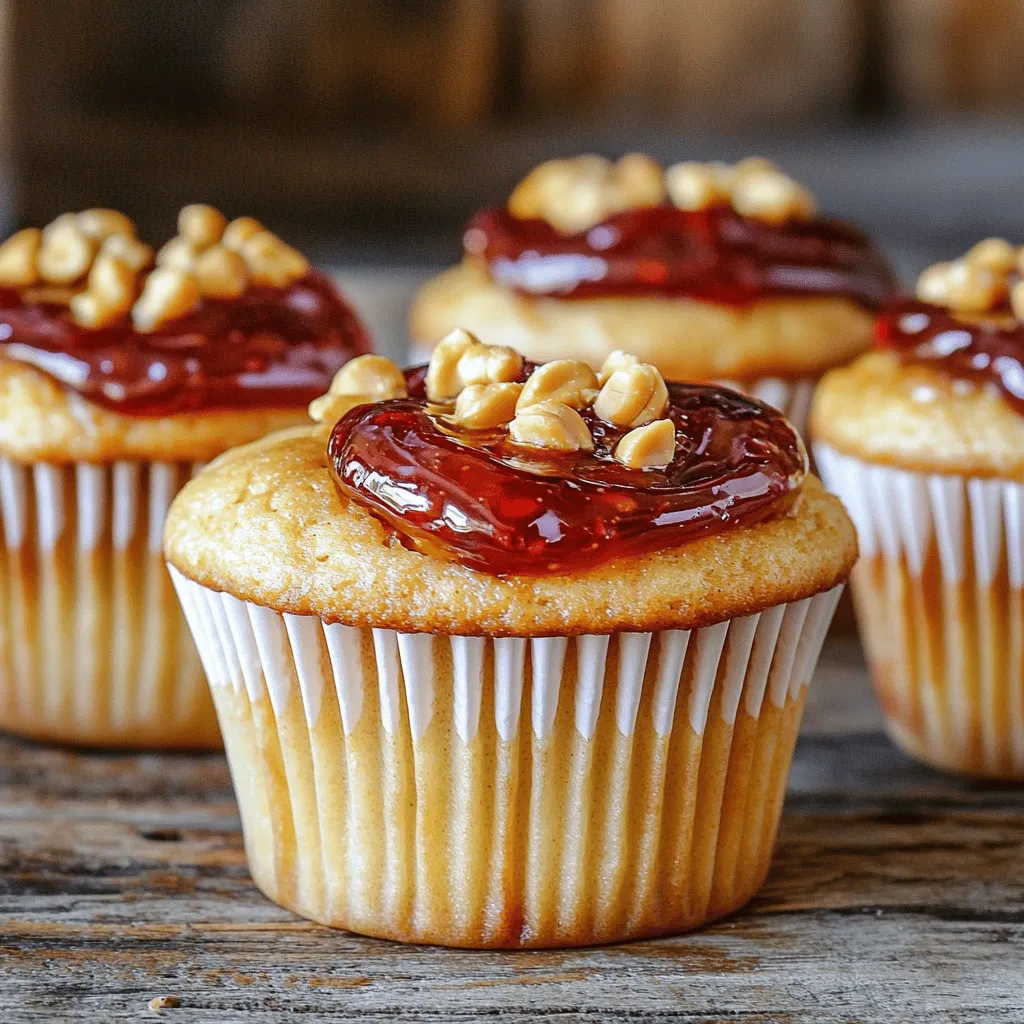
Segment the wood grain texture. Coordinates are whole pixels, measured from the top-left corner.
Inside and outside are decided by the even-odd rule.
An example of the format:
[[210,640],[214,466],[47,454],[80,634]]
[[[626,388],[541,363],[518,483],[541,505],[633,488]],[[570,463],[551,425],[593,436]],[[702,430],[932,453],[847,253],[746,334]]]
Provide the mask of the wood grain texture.
[[[575,1021],[1024,1021],[1024,790],[949,779],[906,760],[878,732],[856,730],[875,721],[860,664],[849,643],[831,648],[797,753],[775,866],[762,892],[747,910],[696,934],[665,940],[570,952],[481,953],[402,946],[332,931],[304,922],[264,900],[248,880],[226,764],[218,757],[126,756],[66,752],[0,739],[0,1021],[80,1020],[271,1021],[286,1019],[457,1021],[477,1019]],[[156,1013],[147,1004],[158,995],[177,995],[181,1006]]]

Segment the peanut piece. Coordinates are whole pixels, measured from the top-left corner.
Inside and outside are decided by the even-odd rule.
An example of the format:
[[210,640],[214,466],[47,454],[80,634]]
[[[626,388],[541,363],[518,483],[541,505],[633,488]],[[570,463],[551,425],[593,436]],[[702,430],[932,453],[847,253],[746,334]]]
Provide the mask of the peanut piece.
[[220,244],[229,249],[240,251],[245,242],[252,237],[266,230],[262,224],[254,218],[248,216],[244,216],[235,219],[228,223],[220,240]]
[[917,281],[917,296],[923,301],[946,307],[958,312],[971,313],[987,312],[1006,297],[1008,284],[1006,278],[995,274],[985,266],[963,260],[957,260],[952,262],[935,264],[924,271]]
[[43,232],[42,243],[36,260],[41,278],[49,283],[65,285],[73,283],[83,277],[89,269],[98,247],[97,241],[86,236],[72,218],[50,226]]
[[144,332],[152,332],[168,322],[183,316],[192,311],[199,304],[201,297],[199,286],[194,276],[186,272],[170,267],[161,267],[149,273],[141,295],[132,308],[132,319],[137,330]]
[[543,401],[556,401],[576,409],[582,409],[592,404],[598,392],[598,381],[593,371],[587,364],[573,360],[566,359],[552,361],[539,366],[529,377],[518,400],[516,412]]
[[998,238],[988,238],[975,244],[963,257],[964,261],[984,267],[996,274],[1008,275],[1016,269],[1018,257],[1017,249],[1004,239]]
[[548,401],[529,406],[516,414],[509,427],[510,438],[519,445],[555,451],[568,452],[593,449],[593,440],[585,422],[576,410],[557,402]]
[[192,242],[181,236],[177,236],[166,243],[157,251],[155,260],[157,267],[165,267],[191,273],[195,266],[200,251]]
[[110,236],[119,235],[134,237],[135,233],[135,224],[124,214],[115,210],[99,208],[92,208],[77,214],[76,219],[78,227],[86,236],[101,242]]
[[713,165],[695,162],[681,162],[669,167],[665,175],[667,188],[670,198],[677,208],[687,211],[697,211],[728,202],[731,197],[728,182],[721,170]]
[[1018,281],[1012,288],[1010,294],[1011,305],[1015,316],[1018,320],[1024,321],[1024,281]]
[[464,387],[473,384],[501,383],[514,380],[522,371],[522,357],[512,349],[500,346],[487,346],[466,331],[457,328],[439,343],[432,354],[425,381],[428,398],[432,401],[441,402],[455,398]]
[[271,232],[265,230],[253,235],[244,242],[241,248],[241,253],[248,267],[253,283],[273,287],[282,288],[304,276],[309,270],[308,261],[297,251],[286,244]]
[[634,355],[624,350],[618,349],[610,353],[606,358],[598,374],[599,385],[603,386],[616,370],[625,369],[640,365],[639,359]]
[[200,290],[204,296],[223,299],[235,298],[244,293],[248,284],[248,271],[244,259],[237,253],[218,244],[212,246],[201,253],[195,261],[193,272],[199,284]]
[[72,297],[68,303],[73,318],[81,326],[92,329],[102,328],[116,322],[131,308],[136,293],[136,274],[132,268],[116,257],[101,252],[94,262],[89,274],[87,290]]
[[226,217],[214,207],[204,204],[191,204],[182,208],[178,217],[178,231],[180,236],[192,243],[195,248],[201,250],[209,247],[220,241],[227,223]]
[[668,404],[668,395],[665,383],[659,371],[651,364],[642,364],[614,371],[607,380],[594,403],[594,411],[604,421],[619,426],[638,427],[662,417]]
[[620,158],[614,165],[611,172],[612,180],[620,195],[625,208],[632,209],[656,206],[665,200],[666,192],[665,174],[660,164],[646,153],[631,153]]
[[367,354],[355,358],[346,363],[334,376],[328,393],[336,395],[365,395],[377,401],[407,396],[405,376],[400,368],[391,360],[379,355]]
[[758,168],[737,176],[732,193],[732,204],[736,212],[775,225],[780,225],[788,221],[809,219],[815,214],[815,201],[809,190],[778,170]]
[[469,385],[461,391],[456,401],[453,419],[458,425],[470,429],[493,429],[508,423],[516,416],[517,402],[523,389],[523,385],[513,382],[478,384]]
[[674,423],[668,419],[660,419],[629,431],[620,441],[614,450],[614,459],[632,469],[662,468],[670,464],[674,457],[676,440]]
[[105,238],[100,248],[100,255],[108,255],[117,259],[124,263],[137,273],[149,267],[153,260],[153,251],[151,247],[139,241],[134,237],[122,234],[113,234]]
[[19,288],[35,285],[39,278],[37,261],[42,239],[42,232],[35,228],[26,228],[16,233],[0,244],[0,286]]

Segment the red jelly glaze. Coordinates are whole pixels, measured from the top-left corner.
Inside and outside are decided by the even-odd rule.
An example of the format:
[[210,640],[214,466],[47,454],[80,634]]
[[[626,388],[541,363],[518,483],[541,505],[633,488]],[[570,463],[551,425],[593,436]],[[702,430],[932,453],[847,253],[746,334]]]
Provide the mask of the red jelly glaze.
[[366,330],[326,276],[313,272],[283,289],[255,285],[234,300],[205,299],[195,311],[149,334],[135,331],[128,316],[110,327],[93,331],[77,326],[63,305],[25,303],[16,290],[0,289],[0,356],[38,368],[91,401],[111,410],[137,416],[160,416],[207,409],[284,408],[304,406],[327,390],[336,371],[352,357],[371,351]]
[[542,219],[519,219],[500,207],[479,212],[467,227],[463,240],[468,254],[484,257],[496,282],[522,293],[570,298],[653,295],[688,297],[734,306],[748,305],[766,296],[839,296],[873,310],[898,292],[897,279],[881,252],[856,228],[841,221],[819,218],[775,226],[739,215],[726,205],[692,213],[666,205],[618,213],[586,232],[566,236]]
[[423,370],[409,374],[410,397],[354,408],[334,427],[328,445],[329,461],[341,491],[391,526],[405,545],[448,557],[490,575],[544,575],[585,570],[622,557],[661,550],[737,526],[753,524],[786,510],[794,501],[806,471],[806,454],[796,432],[776,410],[726,389],[670,383],[670,416],[676,427],[677,450],[673,463],[665,469],[634,470],[613,461],[612,449],[626,431],[601,422],[590,409],[582,414],[595,439],[595,451],[563,454],[533,450],[512,444],[505,430],[469,432],[453,427],[444,414],[451,409],[430,404],[423,395]]
[[893,302],[883,310],[876,327],[877,347],[898,352],[906,359],[936,365],[952,376],[993,383],[1018,412],[1024,414],[1024,325],[1014,319],[1008,308],[997,314],[1003,321],[989,319],[974,323],[960,320],[946,308],[914,300]]

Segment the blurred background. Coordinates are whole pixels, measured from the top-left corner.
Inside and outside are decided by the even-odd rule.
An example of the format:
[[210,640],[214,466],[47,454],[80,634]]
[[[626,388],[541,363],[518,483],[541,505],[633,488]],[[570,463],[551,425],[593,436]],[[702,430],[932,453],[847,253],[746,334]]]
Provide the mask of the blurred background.
[[251,212],[318,261],[338,270],[367,317],[397,345],[404,301],[420,279],[458,256],[461,224],[477,206],[503,201],[516,180],[542,158],[588,150],[612,156],[640,148],[666,161],[768,155],[816,191],[823,209],[854,219],[883,242],[908,280],[928,261],[955,254],[983,235],[1024,236],[1024,0],[141,0],[0,0],[0,228],[44,223],[65,210],[103,204],[128,211],[151,242],[170,236],[177,208],[193,199],[215,203],[231,215]]

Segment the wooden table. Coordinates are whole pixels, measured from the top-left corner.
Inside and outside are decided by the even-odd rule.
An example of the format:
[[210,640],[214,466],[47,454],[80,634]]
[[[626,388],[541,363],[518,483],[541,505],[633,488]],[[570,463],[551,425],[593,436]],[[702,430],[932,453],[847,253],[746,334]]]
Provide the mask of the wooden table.
[[[0,1022],[79,1020],[272,1021],[286,1019],[446,1021],[496,1017],[510,1021],[698,1020],[791,1021],[1024,1021],[1024,789],[954,781],[909,762],[882,737],[858,652],[849,642],[831,642],[818,677],[795,762],[775,866],[762,892],[746,910],[697,934],[615,947],[564,952],[482,953],[411,947],[334,932],[298,919],[261,898],[247,874],[228,773],[221,757],[85,755],[0,739]],[[177,996],[180,1006],[155,1013],[147,1004],[160,994]]]

